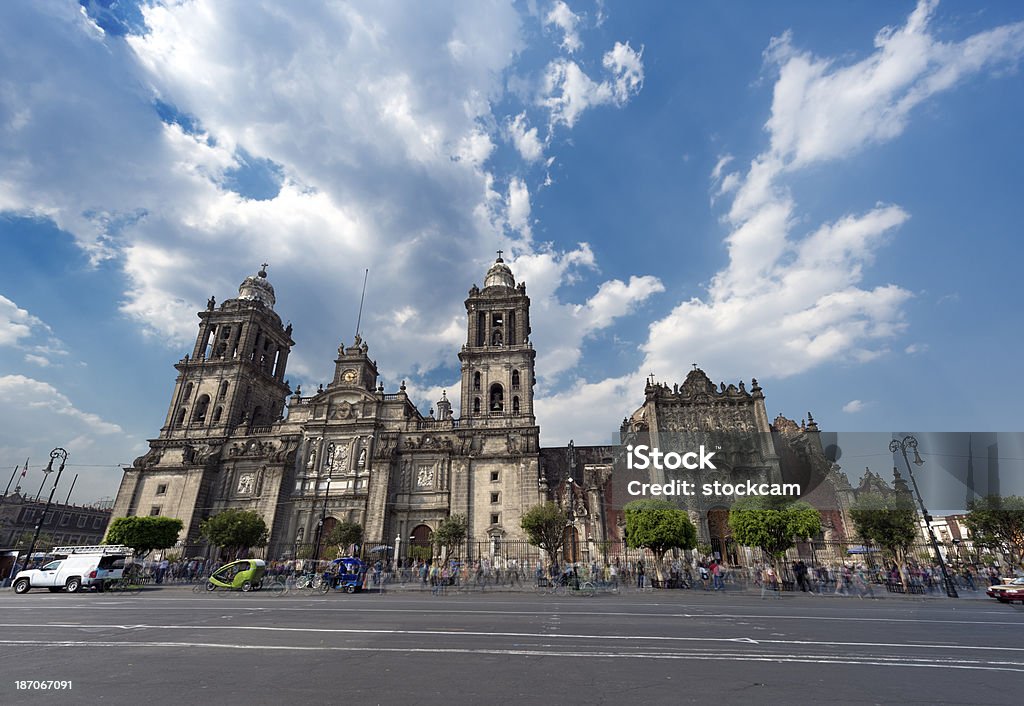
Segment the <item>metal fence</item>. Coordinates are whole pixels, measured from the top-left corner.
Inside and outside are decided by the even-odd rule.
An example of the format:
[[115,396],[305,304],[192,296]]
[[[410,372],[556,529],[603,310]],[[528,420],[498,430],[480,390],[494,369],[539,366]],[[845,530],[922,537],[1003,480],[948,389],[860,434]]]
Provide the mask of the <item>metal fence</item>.
[[[542,559],[565,563],[634,566],[641,560],[649,566],[658,561],[670,564],[675,561],[691,565],[714,559],[730,567],[743,568],[762,567],[771,560],[760,549],[741,546],[731,539],[714,539],[689,551],[673,550],[657,558],[649,550],[627,547],[623,541],[582,541],[566,543],[555,558],[542,553],[539,548],[524,540],[508,540],[467,538],[443,558],[463,561],[486,561],[497,566],[513,563],[519,566],[534,565]],[[384,541],[364,540],[361,545],[341,549],[321,546],[318,553],[314,543],[299,543],[272,554],[267,547],[252,548],[241,555],[245,557],[269,560],[310,559],[317,555],[323,561],[350,553],[370,563],[393,563],[396,559],[402,565],[441,558],[437,548],[415,542],[395,544]],[[797,542],[785,555],[784,562],[803,561],[810,566],[856,566],[873,567],[890,565],[893,559],[884,549],[870,544],[847,541]],[[1004,558],[966,542],[939,544],[944,561],[952,566],[1000,563]],[[166,555],[186,559],[229,559],[235,556],[224,556],[219,548],[196,544],[180,544],[165,551]],[[934,564],[934,550],[929,543],[915,543],[906,554],[909,563],[926,565]]]

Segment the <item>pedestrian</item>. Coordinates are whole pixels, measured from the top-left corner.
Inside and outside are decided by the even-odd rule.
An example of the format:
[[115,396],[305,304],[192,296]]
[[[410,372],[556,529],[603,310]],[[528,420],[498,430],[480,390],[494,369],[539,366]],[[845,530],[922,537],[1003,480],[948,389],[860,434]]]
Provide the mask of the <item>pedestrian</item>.
[[701,561],[698,566],[700,576],[704,591],[709,591],[709,572],[707,567],[704,561]]
[[642,559],[637,561],[636,567],[637,585],[638,588],[643,589],[645,586],[645,567]]
[[770,565],[766,565],[763,574],[761,589],[761,599],[764,599],[766,591],[774,592],[774,597],[779,600],[780,594],[778,580],[774,567]]
[[713,560],[711,566],[710,572],[712,576],[713,590],[717,591],[724,590],[724,583],[721,565],[717,560]]

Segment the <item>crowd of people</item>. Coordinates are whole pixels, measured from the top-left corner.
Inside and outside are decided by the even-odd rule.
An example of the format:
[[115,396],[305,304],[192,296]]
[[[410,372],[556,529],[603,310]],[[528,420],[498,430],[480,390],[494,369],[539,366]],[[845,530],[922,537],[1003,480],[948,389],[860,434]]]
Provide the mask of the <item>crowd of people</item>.
[[[394,583],[415,584],[439,594],[448,587],[499,588],[527,588],[546,582],[590,581],[599,586],[645,590],[653,587],[721,591],[742,589],[759,590],[762,597],[789,592],[869,597],[877,590],[917,593],[944,593],[943,577],[938,566],[912,563],[902,569],[895,564],[871,565],[861,562],[836,562],[808,565],[801,559],[774,565],[767,562],[750,567],[730,566],[716,557],[668,558],[658,565],[650,558],[613,557],[606,561],[559,562],[537,558],[504,558],[499,556],[467,560],[407,560],[396,563],[385,557],[368,559],[366,566],[367,588]],[[139,562],[141,571],[157,584],[203,581],[227,562],[221,560],[164,558]],[[1006,571],[998,565],[962,564],[948,569],[959,590],[976,591],[1001,582]],[[323,574],[332,571],[331,560],[284,559],[267,561],[266,575],[288,579],[305,574]]]

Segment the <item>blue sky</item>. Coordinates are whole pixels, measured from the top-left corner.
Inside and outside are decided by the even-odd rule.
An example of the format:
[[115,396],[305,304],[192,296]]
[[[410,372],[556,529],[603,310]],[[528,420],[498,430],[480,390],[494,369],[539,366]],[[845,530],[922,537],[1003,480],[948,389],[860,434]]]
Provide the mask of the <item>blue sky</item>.
[[190,349],[205,299],[233,297],[241,280],[267,261],[281,316],[296,327],[288,378],[307,389],[329,378],[336,347],[353,335],[363,268],[371,269],[363,331],[390,390],[404,378],[425,412],[443,389],[457,389],[465,294],[501,247],[531,295],[538,362],[537,412],[545,444],[605,442],[641,400],[645,375],[677,383],[695,361],[716,381],[760,380],[770,412],[800,419],[810,409],[824,430],[1020,431],[1015,365],[1021,345],[1020,211],[1024,149],[1019,118],[1024,100],[1024,8],[1012,2],[681,3],[505,2],[336,4],[255,2],[53,2],[0,4],[0,462],[12,469],[30,455],[35,478],[51,447],[68,447],[79,502],[115,494],[121,472],[162,425],[174,377],[173,363]]

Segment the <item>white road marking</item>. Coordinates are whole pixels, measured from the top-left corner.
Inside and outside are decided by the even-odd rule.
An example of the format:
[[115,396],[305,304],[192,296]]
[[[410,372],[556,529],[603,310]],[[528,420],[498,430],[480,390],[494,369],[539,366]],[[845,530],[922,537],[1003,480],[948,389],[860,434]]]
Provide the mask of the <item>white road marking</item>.
[[[615,611],[568,611],[560,614],[564,616],[607,616],[626,617],[708,619],[764,619],[837,621],[846,622],[923,623],[1023,627],[1024,620],[1012,621],[980,621],[912,618],[819,616],[805,615],[740,614],[712,613],[701,614],[679,613],[650,613]],[[401,613],[452,615],[548,615],[548,612],[538,611],[411,609],[387,608],[342,607],[334,608],[320,606],[312,607],[276,606],[264,608],[248,605],[230,606],[218,601],[218,605],[210,607],[192,606],[191,610],[229,610],[263,612],[312,612]],[[78,610],[85,608],[99,610],[120,610],[124,609],[95,605],[76,604],[63,606],[47,606],[47,610],[59,609]],[[153,605],[139,606],[140,610],[152,611]],[[22,609],[31,610],[31,606],[23,606]],[[5,612],[10,606],[4,606]],[[210,599],[194,599],[200,601]]]
[[377,629],[357,628],[318,628],[277,626],[199,625],[164,625],[142,624],[115,625],[111,624],[91,625],[60,623],[35,624],[5,623],[0,628],[102,628],[126,630],[212,630],[326,634],[404,635],[498,637],[538,639],[578,639],[673,642],[743,642],[751,644],[892,648],[969,650],[980,650],[1010,652],[1024,652],[1024,647],[1003,647],[987,645],[926,644],[916,643],[874,642],[846,642],[834,641],[754,639],[747,637],[719,637],[616,635],[559,633],[539,633],[432,630]]
[[1024,663],[1008,662],[974,662],[927,661],[898,658],[889,660],[873,656],[864,658],[787,655],[769,655],[697,652],[690,654],[664,653],[596,652],[510,649],[406,648],[320,646],[280,646],[187,642],[119,642],[87,641],[0,640],[0,644],[19,645],[43,645],[51,647],[125,647],[133,649],[144,647],[160,648],[217,649],[271,651],[310,651],[427,654],[479,654],[535,657],[539,656],[610,659],[645,659],[829,664],[868,666],[933,668],[1015,672],[1024,673]]

